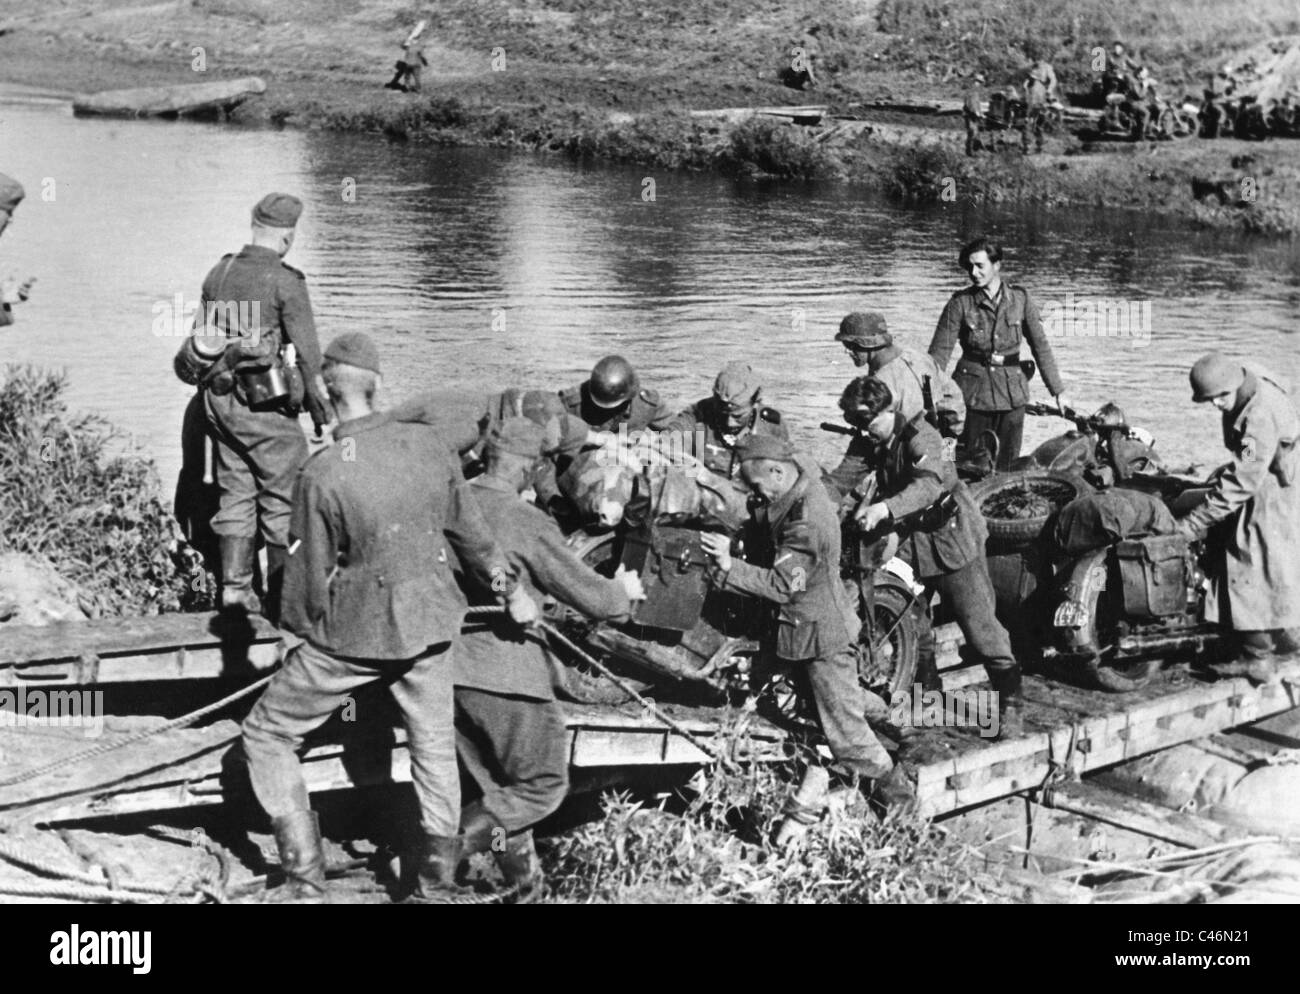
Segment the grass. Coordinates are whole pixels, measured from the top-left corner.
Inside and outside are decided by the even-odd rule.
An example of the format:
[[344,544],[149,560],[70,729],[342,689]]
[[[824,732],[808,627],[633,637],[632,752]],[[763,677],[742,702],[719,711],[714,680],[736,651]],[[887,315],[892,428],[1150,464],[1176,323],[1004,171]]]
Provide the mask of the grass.
[[92,615],[148,615],[202,606],[204,595],[195,553],[180,541],[170,510],[159,500],[159,481],[152,461],[132,452],[115,453],[122,440],[120,434],[98,415],[69,413],[63,398],[67,385],[65,375],[12,365],[0,389],[0,539],[0,551],[13,551],[43,558],[84,593],[83,606]]
[[988,903],[1007,901],[1006,891],[984,872],[982,855],[913,816],[892,815],[883,822],[867,812],[865,802],[832,808],[821,822],[811,827],[801,847],[789,853],[765,844],[777,822],[794,772],[789,765],[755,764],[739,772],[702,771],[679,799],[682,811],[648,807],[621,793],[604,798],[604,817],[556,839],[542,857],[554,900],[593,903],[741,903],[745,904]]

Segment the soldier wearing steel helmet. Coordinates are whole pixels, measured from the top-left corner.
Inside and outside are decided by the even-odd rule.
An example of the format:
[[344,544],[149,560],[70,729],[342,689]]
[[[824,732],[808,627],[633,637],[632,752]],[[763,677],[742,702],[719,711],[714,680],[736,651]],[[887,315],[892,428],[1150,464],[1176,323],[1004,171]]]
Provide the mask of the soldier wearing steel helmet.
[[1205,617],[1235,631],[1241,640],[1242,657],[1218,667],[1223,672],[1263,681],[1275,675],[1277,662],[1300,651],[1300,490],[1297,478],[1300,473],[1300,414],[1278,380],[1262,368],[1246,365],[1213,351],[1199,358],[1189,374],[1195,403],[1210,403],[1222,413],[1223,441],[1234,458],[1216,477],[1206,500],[1179,520],[1179,532],[1190,539],[1200,538],[1219,523],[1228,531],[1222,549],[1223,560],[1212,576]]
[[626,359],[617,355],[603,357],[595,366],[588,380],[560,392],[560,398],[568,412],[577,416],[595,431],[619,432],[623,428],[628,434],[647,429],[659,431],[667,427],[673,415],[671,408],[661,400],[656,391],[641,386],[636,371]]

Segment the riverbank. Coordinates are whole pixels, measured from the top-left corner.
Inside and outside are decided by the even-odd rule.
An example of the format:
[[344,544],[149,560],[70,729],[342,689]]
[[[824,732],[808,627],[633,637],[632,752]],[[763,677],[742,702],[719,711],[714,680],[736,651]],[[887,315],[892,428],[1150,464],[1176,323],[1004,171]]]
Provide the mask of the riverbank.
[[[733,175],[842,181],[911,201],[987,202],[1123,208],[1241,231],[1290,236],[1300,231],[1300,142],[1083,143],[1071,136],[1050,140],[1045,154],[1025,158],[1013,149],[966,158],[959,118],[878,113],[866,105],[880,99],[921,101],[959,97],[965,75],[982,68],[995,86],[1014,77],[1017,58],[987,39],[990,28],[1024,56],[1053,56],[1065,86],[1087,87],[1089,46],[1117,32],[1153,38],[1145,53],[1173,93],[1196,91],[1201,73],[1227,50],[1300,27],[1300,17],[1272,0],[1251,0],[1256,16],[1216,29],[1208,1],[1166,26],[1154,2],[1113,9],[1097,0],[1097,38],[1086,37],[1067,4],[1021,5],[976,4],[950,21],[934,19],[923,5],[898,0],[876,3],[821,0],[796,13],[778,4],[666,3],[649,10],[625,0],[542,5],[456,2],[438,9],[430,24],[422,95],[383,90],[403,34],[421,14],[418,6],[386,0],[323,3],[210,0],[142,5],[106,1],[90,11],[50,11],[35,0],[19,0],[0,29],[0,80],[69,93],[254,74],[265,77],[269,91],[237,112],[244,124],[333,129],[380,134],[403,141],[504,146],[663,169],[709,170]],[[819,128],[793,127],[766,117],[737,122],[691,115],[693,109],[826,103],[841,120]],[[776,70],[796,45],[814,54],[821,88],[802,92],[780,85]],[[1044,38],[1064,39],[1045,52]]]

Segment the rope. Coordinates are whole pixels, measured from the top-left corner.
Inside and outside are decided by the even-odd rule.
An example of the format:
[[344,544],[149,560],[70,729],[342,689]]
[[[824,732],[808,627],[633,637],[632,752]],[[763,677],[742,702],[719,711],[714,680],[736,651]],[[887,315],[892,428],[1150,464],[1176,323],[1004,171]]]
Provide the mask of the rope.
[[18,884],[0,884],[0,894],[11,897],[36,898],[81,901],[86,903],[109,902],[113,903],[150,904],[162,903],[158,899],[144,898],[133,892],[118,891],[68,884],[49,883],[28,885]]
[[0,788],[10,787],[38,778],[47,774],[173,730],[186,727],[267,685],[275,674],[271,674],[209,705],[150,729],[146,729],[121,739],[105,743],[1,780]]

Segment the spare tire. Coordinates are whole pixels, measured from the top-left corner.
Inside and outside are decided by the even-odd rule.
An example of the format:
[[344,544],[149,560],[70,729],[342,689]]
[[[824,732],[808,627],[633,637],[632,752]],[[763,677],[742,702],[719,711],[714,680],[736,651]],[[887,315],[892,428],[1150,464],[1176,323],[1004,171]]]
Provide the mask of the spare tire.
[[1022,543],[1036,540],[1051,517],[1071,501],[1094,492],[1094,488],[1078,476],[1042,469],[1031,469],[1020,472],[996,474],[970,486],[970,493],[986,522],[990,539]]

